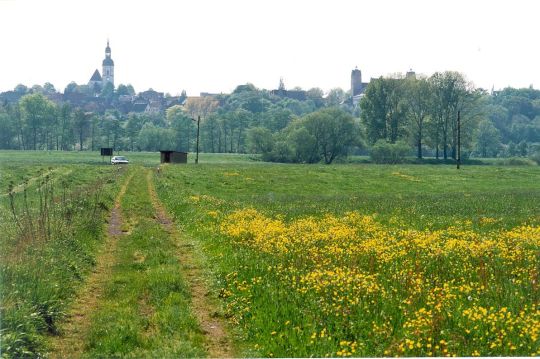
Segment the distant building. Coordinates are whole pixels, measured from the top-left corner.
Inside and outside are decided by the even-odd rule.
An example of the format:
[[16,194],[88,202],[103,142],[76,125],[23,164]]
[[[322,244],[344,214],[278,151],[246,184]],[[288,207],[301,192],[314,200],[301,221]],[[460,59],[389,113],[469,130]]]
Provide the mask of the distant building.
[[187,163],[187,158],[188,154],[187,152],[183,152],[166,150],[162,150],[161,152],[160,150],[160,162],[163,163]]
[[102,74],[103,82],[103,86],[107,83],[111,83],[114,87],[114,63],[111,57],[111,50],[109,45],[109,41],[107,41],[107,46],[105,52],[106,57],[105,58],[102,63],[103,72]]
[[139,97],[149,102],[152,101],[158,102],[162,102],[164,99],[164,93],[155,91],[153,89],[149,89],[149,90],[139,93]]
[[164,108],[163,103],[158,101],[150,101],[148,105],[145,110],[145,113],[158,114],[162,112]]
[[200,97],[216,97],[220,95],[221,95],[221,94],[205,92],[200,92]]
[[102,88],[102,83],[103,81],[101,76],[98,70],[96,69],[94,73],[88,83],[88,87],[93,90],[94,93],[100,92],[100,91]]
[[107,83],[111,83],[114,87],[114,62],[111,57],[111,49],[109,45],[109,41],[107,41],[107,46],[105,50],[105,58],[102,63],[102,74],[96,69],[88,83],[89,88],[95,92],[99,92]]
[[141,113],[146,112],[147,106],[148,108],[148,103],[144,102],[135,102],[131,107],[130,112]]
[[271,93],[272,94],[280,97],[289,98],[301,101],[305,101],[307,98],[306,91],[300,90],[272,90]]
[[367,87],[369,83],[362,82],[362,75],[360,70],[356,67],[351,73],[351,96],[352,104],[355,108],[357,106]]
[[283,78],[280,78],[280,81],[279,86],[277,90],[272,90],[270,94],[281,97],[295,99],[295,100],[304,101],[307,99],[307,95],[306,91],[300,90],[286,90],[284,85]]
[[179,106],[183,105],[185,101],[185,97],[181,96],[173,96],[169,97],[166,97],[165,99],[166,103],[165,107],[168,108],[174,106]]
[[415,72],[411,69],[410,70],[406,72],[406,78],[416,78],[416,76]]

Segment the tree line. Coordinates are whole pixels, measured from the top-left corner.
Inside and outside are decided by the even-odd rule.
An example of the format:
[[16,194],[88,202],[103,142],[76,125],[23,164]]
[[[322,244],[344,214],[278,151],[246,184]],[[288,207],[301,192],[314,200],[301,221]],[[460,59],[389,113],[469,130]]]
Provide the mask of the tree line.
[[[359,102],[355,103],[348,93],[337,87],[325,95],[321,89],[315,88],[305,91],[305,98],[298,99],[277,95],[249,84],[239,86],[230,94],[190,98],[183,104],[170,107],[163,113],[134,113],[124,114],[114,109],[99,113],[72,106],[68,103],[54,103],[45,94],[52,85],[25,89],[26,93],[17,103],[0,103],[0,149],[40,150],[97,150],[101,147],[113,147],[118,150],[135,151],[154,151],[164,149],[194,152],[196,137],[196,119],[200,116],[200,150],[204,152],[258,153],[267,161],[298,162],[331,162],[352,153],[363,154],[380,151],[397,152],[422,158],[428,156],[442,159],[457,158],[457,112],[461,114],[462,152],[465,156],[488,157],[530,156],[538,151],[540,139],[540,91],[531,88],[519,89],[510,88],[490,92],[475,87],[460,73],[448,71],[433,74],[429,77],[395,75],[371,80]],[[134,90],[125,86],[110,90],[113,95],[128,92],[133,94]]]
[[465,156],[492,157],[526,156],[537,152],[540,139],[540,91],[532,89],[517,89],[507,88],[501,91],[489,93],[485,90],[476,88],[460,73],[448,71],[443,73],[438,72],[429,77],[404,77],[397,76],[372,80],[360,102],[361,114],[367,139],[372,146],[379,140],[392,144],[399,142],[414,146],[417,158],[422,158],[425,152],[438,159],[457,158],[457,127],[458,111],[461,116],[461,143]]

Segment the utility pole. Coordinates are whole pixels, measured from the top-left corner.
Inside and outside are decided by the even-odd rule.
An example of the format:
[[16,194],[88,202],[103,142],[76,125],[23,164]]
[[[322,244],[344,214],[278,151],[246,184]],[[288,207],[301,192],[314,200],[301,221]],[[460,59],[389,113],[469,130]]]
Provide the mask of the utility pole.
[[198,115],[197,124],[197,132],[196,149],[196,155],[195,164],[198,164],[199,150],[199,139],[200,121],[200,115]]
[[193,119],[195,118],[191,118],[192,121],[197,122],[197,130],[196,147],[196,155],[195,164],[198,164],[199,150],[199,145],[200,121],[200,116],[199,114],[197,120]]
[[460,169],[461,155],[461,140],[461,136],[460,111],[458,111],[457,124],[457,167],[458,171]]

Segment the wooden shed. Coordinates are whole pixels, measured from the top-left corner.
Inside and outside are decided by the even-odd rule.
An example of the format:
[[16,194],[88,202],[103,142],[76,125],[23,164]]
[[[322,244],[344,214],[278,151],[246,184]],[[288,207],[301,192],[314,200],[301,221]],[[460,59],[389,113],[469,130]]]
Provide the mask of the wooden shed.
[[161,157],[161,163],[187,163],[187,157],[188,153],[187,152],[167,151],[160,151]]

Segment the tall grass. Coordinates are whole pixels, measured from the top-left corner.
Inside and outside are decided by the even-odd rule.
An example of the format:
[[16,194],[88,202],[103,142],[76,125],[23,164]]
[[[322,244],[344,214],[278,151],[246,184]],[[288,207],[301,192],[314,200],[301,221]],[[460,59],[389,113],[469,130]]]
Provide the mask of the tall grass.
[[7,357],[34,357],[42,355],[46,351],[45,336],[57,333],[57,323],[63,316],[77,288],[94,264],[96,250],[100,244],[105,215],[113,200],[120,174],[115,171],[94,171],[89,168],[82,169],[71,177],[58,178],[51,171],[46,174],[40,171],[32,180],[22,179],[22,183],[11,183],[2,199],[2,221],[0,225],[3,235],[0,245],[2,256],[0,267],[1,303],[1,353]]

